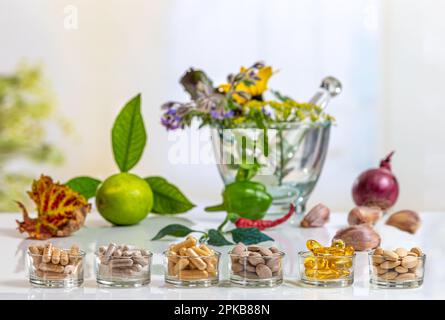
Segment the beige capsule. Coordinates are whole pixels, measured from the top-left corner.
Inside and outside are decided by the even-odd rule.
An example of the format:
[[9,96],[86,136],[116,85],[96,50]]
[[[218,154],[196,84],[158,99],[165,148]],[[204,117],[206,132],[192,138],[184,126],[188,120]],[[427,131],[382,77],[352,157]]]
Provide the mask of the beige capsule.
[[209,276],[208,272],[204,270],[181,270],[179,273],[179,279],[186,280],[192,280],[203,279],[207,279]]
[[148,263],[148,257],[144,257],[140,256],[142,257],[134,257],[130,258],[134,261],[135,264],[140,264],[138,265],[144,266],[148,265],[149,261]]
[[60,256],[60,264],[64,266],[68,264],[69,262],[69,258],[68,254],[66,250],[62,250]]
[[402,248],[397,248],[395,251],[401,259],[402,258],[404,257],[407,256],[408,251],[406,249]]
[[389,250],[383,250],[383,254],[382,254],[385,259],[386,260],[393,261],[397,261],[399,258],[398,254],[396,252]]
[[383,274],[379,275],[379,278],[386,280],[394,280],[398,275],[398,273],[394,271],[391,271],[387,272]]
[[412,256],[417,257],[417,254],[413,252],[412,253],[411,251],[407,253],[407,256]]
[[44,248],[42,259],[43,262],[45,263],[49,263],[51,260],[53,248],[53,245],[51,243],[47,243]]
[[175,266],[173,271],[173,275],[178,275],[180,271],[184,270],[189,264],[189,260],[185,258],[179,259]]
[[69,254],[70,263],[76,263],[78,259],[79,253],[80,255],[80,250],[78,246],[75,244],[73,244],[70,249]]
[[190,258],[190,262],[198,269],[201,270],[205,270],[207,267],[207,265],[193,249],[194,248],[187,248],[187,254]]
[[197,241],[195,238],[191,237],[187,237],[186,240],[183,241],[172,246],[171,246],[170,250],[176,252],[177,252],[182,248],[188,248],[192,247],[196,245]]
[[55,264],[59,264],[60,260],[61,253],[61,249],[55,247],[53,250],[51,258],[51,263]]
[[42,263],[39,265],[39,269],[42,271],[49,271],[58,273],[62,273],[64,271],[64,267],[60,265],[57,265],[49,263]]
[[403,258],[401,264],[402,266],[409,269],[409,268],[413,268],[417,266],[417,262],[418,258],[416,257],[411,256],[407,256]]
[[380,268],[385,269],[391,269],[396,267],[400,265],[402,263],[399,261],[386,261],[380,264]]
[[414,280],[416,279],[416,275],[413,273],[402,273],[404,274],[399,274],[395,279],[395,280],[402,281]]

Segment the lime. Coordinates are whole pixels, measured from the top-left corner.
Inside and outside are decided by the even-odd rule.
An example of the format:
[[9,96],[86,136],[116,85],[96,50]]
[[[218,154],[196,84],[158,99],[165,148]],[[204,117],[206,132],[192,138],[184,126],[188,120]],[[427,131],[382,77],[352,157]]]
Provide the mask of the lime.
[[148,183],[144,180],[136,175],[128,173],[121,173],[110,176],[100,186],[96,194],[96,205],[99,212],[106,220],[116,225],[131,225],[136,224],[145,218],[151,210],[153,206],[153,193]]

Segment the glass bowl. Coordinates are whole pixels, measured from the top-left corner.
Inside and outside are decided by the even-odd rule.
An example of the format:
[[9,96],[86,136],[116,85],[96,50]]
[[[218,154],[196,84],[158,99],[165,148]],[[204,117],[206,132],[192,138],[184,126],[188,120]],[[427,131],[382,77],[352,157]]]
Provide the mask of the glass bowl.
[[370,283],[374,286],[381,288],[415,288],[420,286],[423,284],[424,274],[424,269],[426,258],[425,253],[420,256],[411,256],[410,261],[407,262],[402,260],[405,258],[400,258],[396,261],[390,261],[386,260],[381,256],[375,257],[372,250],[368,255]]
[[[79,250],[79,254],[75,256],[70,255],[68,264],[64,265],[60,264],[62,263],[54,264],[51,262],[43,263],[43,254],[37,253],[31,253],[28,249],[27,254],[27,265],[30,283],[34,286],[40,287],[59,288],[67,288],[78,287],[82,285],[84,280],[85,251]],[[69,255],[70,249],[61,249]]]
[[124,251],[119,255],[113,255],[108,258],[105,257],[104,252],[99,250],[95,252],[95,270],[97,283],[103,286],[112,287],[138,287],[149,284],[151,279],[151,264],[153,254],[146,249],[132,248],[130,251]]
[[298,252],[300,278],[303,283],[311,286],[322,287],[345,287],[353,284],[354,278],[355,253],[352,255],[343,255],[339,256],[333,255],[315,255],[310,251]]
[[219,280],[219,270],[220,252],[215,252],[214,254],[205,256],[201,255],[193,256],[180,256],[167,250],[164,254],[165,282],[180,287],[206,287],[218,284]]
[[282,269],[283,265],[282,261],[285,255],[282,251],[276,253],[272,256],[250,257],[244,254],[239,254],[229,253],[229,263],[230,281],[234,284],[247,287],[273,287],[282,284],[283,280],[283,274]]
[[218,170],[223,182],[227,184],[234,181],[239,167],[243,163],[252,164],[256,162],[260,163],[261,167],[253,180],[264,184],[273,198],[273,202],[267,213],[269,215],[281,215],[287,212],[290,204],[293,203],[296,207],[296,214],[299,220],[304,215],[306,203],[314,188],[322,171],[328,148],[331,126],[331,122],[321,122],[317,123],[285,123],[273,124],[268,127],[266,136],[264,130],[256,127],[245,127],[233,128],[211,127],[211,134],[214,152]]

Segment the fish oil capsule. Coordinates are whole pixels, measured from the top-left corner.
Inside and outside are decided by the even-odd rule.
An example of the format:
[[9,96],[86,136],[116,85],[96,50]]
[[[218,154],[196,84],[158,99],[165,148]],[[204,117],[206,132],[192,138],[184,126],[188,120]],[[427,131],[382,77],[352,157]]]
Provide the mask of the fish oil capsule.
[[353,255],[355,251],[353,247],[351,246],[347,246],[346,248],[345,246],[344,254],[347,255]]
[[317,270],[315,275],[316,277],[317,278],[322,280],[327,279],[335,279],[339,278],[339,274],[338,271],[329,269],[330,270]]
[[310,257],[306,257],[304,261],[304,267],[307,269],[313,269],[315,267],[316,263],[315,258],[312,256],[308,256]]
[[316,270],[312,269],[305,269],[305,275],[310,278],[315,278],[316,272]]
[[322,248],[322,245],[315,240],[308,240],[306,243],[307,248],[311,251],[312,251],[317,248]]
[[317,258],[316,261],[316,268],[317,270],[324,269],[329,269],[329,264],[327,259],[323,258]]
[[339,239],[335,239],[337,240],[333,240],[331,246],[332,247],[339,249],[343,249],[345,248],[345,244],[343,240]]

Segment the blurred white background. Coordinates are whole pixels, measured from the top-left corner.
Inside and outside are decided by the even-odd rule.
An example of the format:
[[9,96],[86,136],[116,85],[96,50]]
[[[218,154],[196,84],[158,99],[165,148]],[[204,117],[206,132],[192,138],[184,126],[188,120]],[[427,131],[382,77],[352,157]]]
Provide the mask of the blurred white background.
[[[185,100],[187,96],[178,83],[179,76],[190,66],[205,69],[216,83],[224,82],[227,74],[261,59],[281,70],[270,82],[270,87],[279,89],[299,100],[309,99],[325,75],[334,75],[343,82],[344,92],[329,105],[329,110],[337,119],[338,124],[332,131],[330,148],[322,176],[308,205],[323,202],[335,210],[348,210],[352,205],[350,191],[354,178],[365,169],[376,166],[381,158],[394,149],[393,169],[400,182],[401,194],[397,207],[421,210],[444,210],[445,152],[444,90],[445,68],[445,1],[437,0],[275,0],[229,0],[221,1],[199,0],[70,0],[0,0],[0,72],[12,71],[20,60],[41,63],[57,97],[57,112],[69,118],[76,131],[70,138],[54,133],[48,137],[63,149],[67,158],[64,165],[57,168],[16,163],[8,169],[44,173],[64,181],[76,175],[90,175],[103,179],[117,170],[111,153],[110,131],[114,118],[124,103],[138,92],[142,92],[144,115],[148,132],[148,146],[141,161],[134,171],[143,175],[161,174],[167,177],[179,186],[196,202],[208,204],[218,201],[222,185],[215,166],[202,164],[177,165],[167,162],[170,145],[168,135],[160,123],[160,105],[167,100]],[[65,29],[64,21],[74,7],[78,15],[78,29]]]

